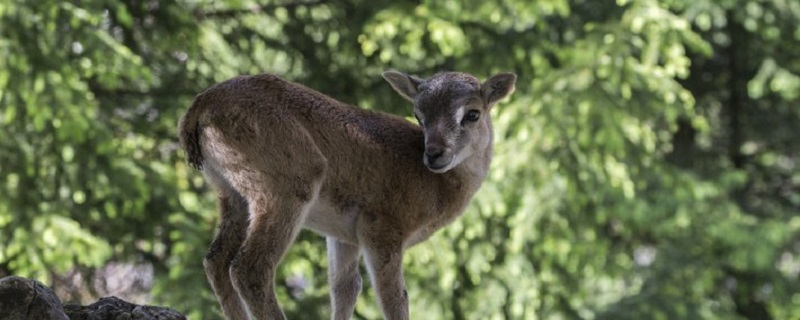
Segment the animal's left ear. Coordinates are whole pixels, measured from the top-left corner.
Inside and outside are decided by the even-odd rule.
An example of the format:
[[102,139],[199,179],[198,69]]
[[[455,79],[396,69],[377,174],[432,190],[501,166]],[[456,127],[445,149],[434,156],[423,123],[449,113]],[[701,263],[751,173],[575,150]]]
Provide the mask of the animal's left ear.
[[513,92],[517,76],[512,73],[500,73],[493,76],[484,82],[481,86],[481,94],[484,101],[490,106],[509,95],[509,94]]
[[424,80],[398,71],[385,71],[382,75],[385,80],[390,83],[394,90],[398,92],[403,97],[412,102],[417,94],[419,85],[424,82]]

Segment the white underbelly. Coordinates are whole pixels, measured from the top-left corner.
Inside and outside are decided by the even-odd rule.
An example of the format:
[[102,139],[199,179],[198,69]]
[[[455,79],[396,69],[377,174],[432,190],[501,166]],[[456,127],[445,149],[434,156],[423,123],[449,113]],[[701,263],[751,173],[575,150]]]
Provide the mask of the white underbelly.
[[357,208],[353,207],[345,208],[338,208],[332,204],[321,199],[318,199],[310,206],[304,222],[304,227],[327,237],[332,237],[347,243],[358,245],[358,241],[356,231],[358,212]]

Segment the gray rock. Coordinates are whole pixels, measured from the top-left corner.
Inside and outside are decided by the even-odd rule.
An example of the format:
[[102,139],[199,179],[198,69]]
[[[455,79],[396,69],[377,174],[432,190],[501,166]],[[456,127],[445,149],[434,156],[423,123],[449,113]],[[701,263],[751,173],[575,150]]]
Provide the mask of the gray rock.
[[112,296],[103,298],[88,306],[72,305],[62,306],[61,301],[50,288],[35,280],[14,276],[8,276],[0,279],[0,320],[186,320],[185,316],[172,309],[162,307],[137,305]]
[[14,276],[8,276],[0,279],[0,315],[2,315],[2,319],[17,320],[38,319],[69,320],[59,299],[50,288],[35,280]]
[[144,306],[133,304],[113,296],[102,298],[89,306],[69,305],[63,306],[71,320],[186,320],[185,316],[170,308],[151,306]]

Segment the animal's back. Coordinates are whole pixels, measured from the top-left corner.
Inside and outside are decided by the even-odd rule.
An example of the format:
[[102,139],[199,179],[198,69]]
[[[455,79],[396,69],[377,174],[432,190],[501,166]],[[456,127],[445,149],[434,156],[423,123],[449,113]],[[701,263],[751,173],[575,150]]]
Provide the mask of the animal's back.
[[[262,143],[259,138],[269,134],[270,128],[267,124],[277,120],[295,122],[308,133],[326,157],[334,172],[352,172],[338,167],[362,165],[366,168],[392,163],[392,161],[380,161],[387,157],[406,159],[421,171],[426,171],[418,159],[422,157],[424,140],[419,127],[397,116],[363,109],[340,102],[308,87],[285,80],[275,75],[264,74],[252,76],[242,76],[221,82],[200,93],[180,122],[180,137],[190,164],[200,168],[204,159],[199,145],[203,127],[213,127],[229,138],[227,142],[245,148],[250,144]],[[354,145],[359,145],[360,155],[342,154],[346,150],[351,150]]]

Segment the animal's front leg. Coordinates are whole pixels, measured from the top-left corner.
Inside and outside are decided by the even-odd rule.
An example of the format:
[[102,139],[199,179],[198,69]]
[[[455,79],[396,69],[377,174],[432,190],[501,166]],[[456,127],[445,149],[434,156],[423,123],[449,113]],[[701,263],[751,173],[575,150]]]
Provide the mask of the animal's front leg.
[[359,247],[341,242],[331,237],[327,238],[329,273],[329,283],[331,295],[332,319],[336,320],[345,319],[350,319],[353,313],[357,298],[361,291],[362,285],[362,281],[358,266],[359,258]]
[[365,260],[370,276],[386,320],[405,320],[409,318],[408,301],[408,297],[404,281],[402,267],[403,251],[401,242],[393,243],[392,242],[386,243],[384,238],[384,243],[377,243],[368,247],[365,251]]

